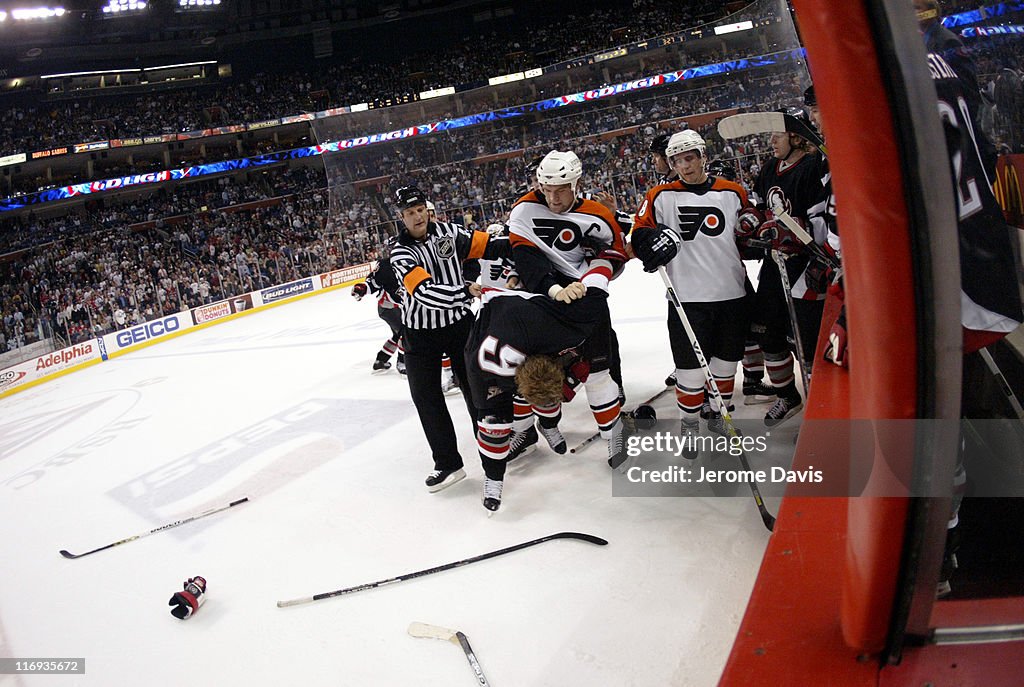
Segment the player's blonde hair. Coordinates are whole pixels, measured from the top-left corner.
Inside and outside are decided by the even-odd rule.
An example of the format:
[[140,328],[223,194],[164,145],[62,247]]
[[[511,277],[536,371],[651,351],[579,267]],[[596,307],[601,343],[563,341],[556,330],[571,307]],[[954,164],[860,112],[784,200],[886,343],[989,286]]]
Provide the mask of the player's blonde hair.
[[549,406],[559,403],[562,399],[564,372],[561,366],[551,357],[547,355],[530,355],[516,369],[515,378],[519,394],[532,404],[538,406]]

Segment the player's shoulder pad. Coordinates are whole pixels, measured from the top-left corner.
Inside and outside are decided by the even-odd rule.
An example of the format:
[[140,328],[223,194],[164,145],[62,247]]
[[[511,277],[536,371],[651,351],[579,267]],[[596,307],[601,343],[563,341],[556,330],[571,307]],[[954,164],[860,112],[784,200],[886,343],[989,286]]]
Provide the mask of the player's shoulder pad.
[[731,191],[737,193],[742,200],[747,200],[747,192],[739,183],[719,177],[712,177],[714,180],[712,184],[712,190],[721,191]]
[[599,217],[605,220],[611,226],[615,225],[616,221],[614,212],[599,202],[589,199],[582,199],[572,211]]
[[647,196],[652,200],[663,191],[674,190],[681,191],[686,189],[683,184],[679,179],[664,183],[658,184],[647,191]]
[[523,203],[535,203],[545,205],[545,204],[538,196],[540,191],[530,191],[521,197],[513,204],[513,208]]

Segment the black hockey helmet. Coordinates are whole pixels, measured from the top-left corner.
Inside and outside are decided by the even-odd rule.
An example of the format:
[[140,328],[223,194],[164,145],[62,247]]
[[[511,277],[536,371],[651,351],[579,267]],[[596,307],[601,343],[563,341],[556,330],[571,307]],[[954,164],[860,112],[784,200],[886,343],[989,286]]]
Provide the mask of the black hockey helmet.
[[814,85],[812,84],[805,90],[803,95],[804,103],[805,107],[812,107],[817,105],[817,100],[815,92]]
[[396,193],[396,204],[401,211],[419,205],[426,205],[427,200],[425,194],[417,188],[412,186],[407,186],[398,189]]
[[649,147],[650,152],[665,156],[666,154],[668,143],[671,137],[671,133],[662,133],[655,136],[651,141]]
[[724,178],[730,181],[736,181],[738,176],[735,167],[724,160],[720,159],[715,159],[708,163],[706,170],[708,175]]
[[802,121],[809,126],[813,128],[813,126],[808,113],[804,107],[796,106],[779,108],[777,111],[791,116]]

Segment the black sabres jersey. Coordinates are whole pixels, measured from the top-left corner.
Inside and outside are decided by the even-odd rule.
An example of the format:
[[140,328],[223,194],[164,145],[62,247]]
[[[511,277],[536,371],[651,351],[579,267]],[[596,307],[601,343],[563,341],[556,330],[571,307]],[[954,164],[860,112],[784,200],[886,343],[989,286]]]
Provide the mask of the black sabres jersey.
[[[793,217],[803,222],[806,229],[817,243],[824,245],[827,241],[828,231],[825,217],[830,195],[822,179],[827,175],[826,163],[820,154],[806,154],[793,164],[787,164],[782,160],[772,159],[764,164],[755,183],[754,192],[760,200],[760,208],[770,213],[779,206]],[[794,297],[816,299],[820,295],[808,290],[803,274],[809,260],[807,255],[801,254],[786,258],[787,272]],[[773,260],[765,260],[761,270],[777,270]]]
[[401,288],[390,262],[390,257],[379,260],[375,268],[366,279],[366,283],[372,293],[378,297],[378,306],[385,308],[393,308],[400,307],[402,299]]
[[[944,124],[951,163],[951,173],[957,206],[961,277],[961,321],[964,328],[972,332],[1008,333],[1017,327],[1022,320],[1021,302],[1009,231],[993,191],[979,152],[974,126],[970,116],[965,86],[945,60],[936,54],[928,54],[929,66],[938,97],[938,109]],[[968,336],[964,339],[968,351],[973,349]]]
[[545,354],[555,356],[580,346],[600,322],[608,320],[607,292],[591,288],[583,298],[572,303],[561,303],[541,294],[531,294],[520,291],[485,292],[485,307],[481,310],[467,344],[467,366],[473,396],[480,408],[487,408],[486,401],[515,388],[515,369],[528,355]]
[[793,217],[809,222],[808,231],[819,241],[824,238],[824,233],[820,236],[814,223],[823,216],[827,195],[821,179],[828,173],[823,158],[817,154],[806,154],[795,163],[787,165],[781,160],[772,159],[764,164],[755,183],[754,191],[761,203],[761,208],[771,212],[778,204]]

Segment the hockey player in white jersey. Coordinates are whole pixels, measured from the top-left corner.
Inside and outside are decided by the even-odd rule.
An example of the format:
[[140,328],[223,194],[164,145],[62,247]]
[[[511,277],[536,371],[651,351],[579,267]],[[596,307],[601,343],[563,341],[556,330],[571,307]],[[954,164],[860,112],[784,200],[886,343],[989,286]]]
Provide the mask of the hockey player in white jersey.
[[[743,355],[748,316],[744,282],[745,272],[737,245],[737,235],[750,231],[749,225],[760,221],[743,188],[734,182],[706,175],[706,143],[696,131],[686,130],[672,135],[665,152],[680,179],[650,188],[638,211],[631,239],[631,247],[648,272],[652,272],[664,265],[704,353],[724,403],[728,404],[732,397],[737,364]],[[668,304],[668,326],[673,357],[676,367],[676,397],[684,436],[696,434],[699,429],[699,415],[704,399],[705,376],[675,309]],[[708,428],[721,434],[725,431],[720,408],[713,398]],[[696,458],[696,452],[686,452],[685,457]]]
[[[531,292],[543,294],[561,302],[570,302],[580,297],[573,286],[589,274],[600,274],[609,280],[618,274],[626,260],[622,228],[611,210],[596,201],[583,198],[577,188],[583,172],[581,162],[574,152],[550,151],[537,166],[538,189],[530,191],[517,201],[510,214],[509,223],[513,262],[522,287]],[[618,388],[610,373],[611,341],[609,320],[595,329],[585,345],[584,357],[589,363],[589,372],[583,381],[589,403],[602,436],[607,440],[610,458],[621,453],[623,437]],[[521,444],[536,437],[532,424],[513,437],[513,451]],[[537,413],[549,419],[541,427],[550,426],[560,415],[560,409],[535,409]],[[550,443],[562,438],[544,434]]]

